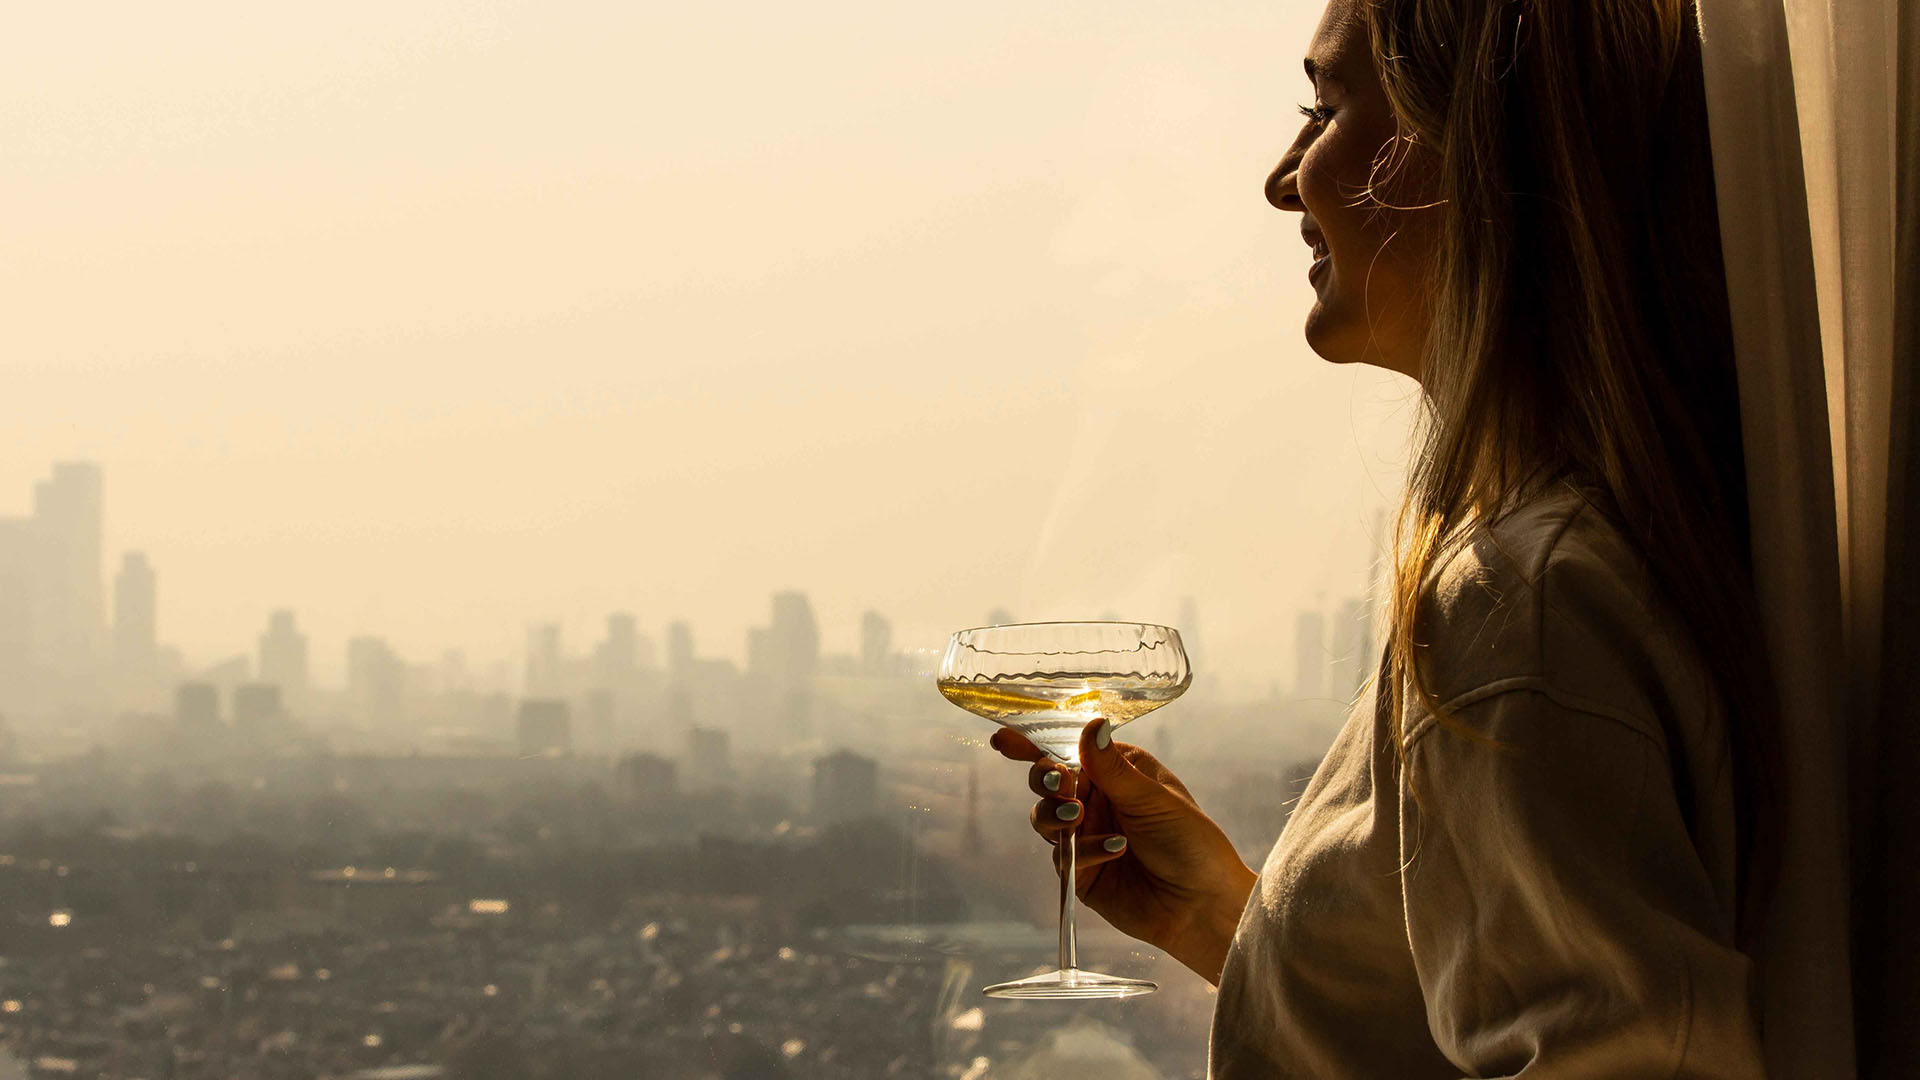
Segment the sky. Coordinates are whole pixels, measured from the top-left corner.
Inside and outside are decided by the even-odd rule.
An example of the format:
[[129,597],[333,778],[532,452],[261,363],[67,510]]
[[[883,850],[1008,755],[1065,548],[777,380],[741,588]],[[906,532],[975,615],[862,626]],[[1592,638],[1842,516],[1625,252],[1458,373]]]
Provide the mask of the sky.
[[569,649],[589,649],[609,611],[630,610],[657,640],[668,620],[691,619],[700,653],[740,658],[775,589],[809,593],[829,651],[854,651],[863,610],[889,615],[901,647],[931,647],[1000,606],[1025,619],[1101,616],[1172,622],[1193,596],[1196,668],[1249,692],[1291,684],[1294,618],[1365,588],[1375,515],[1398,500],[1414,397],[1400,376],[1325,364],[1300,338],[1312,296],[1297,218],[1265,205],[1260,185],[1297,130],[1315,0],[1105,0],[767,3],[361,2],[297,5],[185,1],[38,5],[13,12],[0,47],[0,206],[0,515],[26,512],[32,484],[57,460],[94,459],[105,468],[107,578],[124,550],[146,551],[159,575],[161,637],[201,664],[250,650],[271,608],[293,607],[312,638],[319,677],[341,671],[346,637],[376,632],[415,662],[463,648],[474,661],[519,660],[528,621],[560,621]]

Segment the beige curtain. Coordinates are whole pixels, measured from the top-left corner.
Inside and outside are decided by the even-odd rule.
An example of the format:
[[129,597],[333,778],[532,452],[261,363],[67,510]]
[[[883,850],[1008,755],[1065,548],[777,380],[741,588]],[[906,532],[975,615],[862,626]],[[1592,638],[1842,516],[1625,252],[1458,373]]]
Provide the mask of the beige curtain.
[[1760,601],[1785,713],[1791,801],[1785,875],[1761,960],[1765,1036],[1771,1074],[1783,1078],[1919,1075],[1914,1018],[1920,1018],[1920,935],[1897,912],[1920,897],[1914,847],[1920,754],[1914,708],[1916,650],[1912,417],[1916,298],[1916,59],[1920,57],[1920,2],[1915,0],[1699,0],[1715,170],[1738,355]]

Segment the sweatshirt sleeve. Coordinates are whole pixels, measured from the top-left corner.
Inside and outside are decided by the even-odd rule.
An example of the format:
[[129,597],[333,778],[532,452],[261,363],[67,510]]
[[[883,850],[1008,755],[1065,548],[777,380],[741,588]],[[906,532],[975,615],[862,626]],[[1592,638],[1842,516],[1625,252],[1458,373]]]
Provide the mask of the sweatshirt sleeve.
[[1731,916],[1721,908],[1683,820],[1659,729],[1585,708],[1536,680],[1516,680],[1469,697],[1453,708],[1454,728],[1428,721],[1415,730],[1401,779],[1401,882],[1409,941],[1435,1044],[1466,1076],[1598,1080],[1605,1077],[1746,1080],[1763,1076],[1748,959],[1730,943]]

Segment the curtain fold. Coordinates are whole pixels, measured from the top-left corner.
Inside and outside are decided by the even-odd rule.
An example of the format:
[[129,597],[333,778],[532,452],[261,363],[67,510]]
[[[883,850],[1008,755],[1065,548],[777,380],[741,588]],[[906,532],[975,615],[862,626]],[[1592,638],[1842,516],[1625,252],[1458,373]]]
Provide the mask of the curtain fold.
[[1920,1046],[1910,1018],[1920,1014],[1920,930],[1894,910],[1920,889],[1920,873],[1908,849],[1920,823],[1920,794],[1905,779],[1920,770],[1913,666],[1920,653],[1915,611],[1913,410],[1916,288],[1916,47],[1920,47],[1917,0],[1698,0],[1716,183],[1740,378],[1757,584],[1767,642],[1782,701],[1790,794],[1782,883],[1759,956],[1765,1042],[1771,1075],[1794,1078],[1911,1075]]
[[1893,260],[1890,320],[1891,356],[1887,378],[1887,457],[1877,705],[1869,714],[1854,755],[1855,798],[1855,966],[1858,1001],[1858,1053],[1863,1076],[1920,1075],[1920,922],[1909,914],[1920,891],[1920,863],[1914,859],[1913,842],[1920,834],[1920,796],[1909,779],[1920,773],[1920,539],[1914,536],[1920,504],[1920,461],[1916,461],[1916,366],[1920,364],[1920,9],[1912,0],[1899,0],[1887,39],[1893,43],[1891,237]]

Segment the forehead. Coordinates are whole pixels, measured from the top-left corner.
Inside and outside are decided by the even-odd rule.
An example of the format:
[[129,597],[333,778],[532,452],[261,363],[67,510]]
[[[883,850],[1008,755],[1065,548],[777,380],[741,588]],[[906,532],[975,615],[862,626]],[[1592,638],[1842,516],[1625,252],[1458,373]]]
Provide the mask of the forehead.
[[1343,77],[1355,63],[1370,63],[1367,57],[1366,25],[1355,0],[1329,0],[1307,49],[1304,68],[1310,79],[1345,82],[1350,80]]

